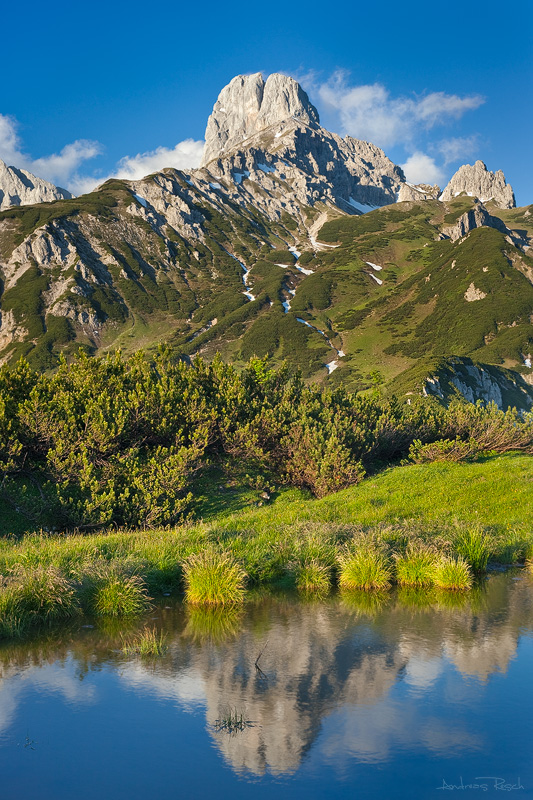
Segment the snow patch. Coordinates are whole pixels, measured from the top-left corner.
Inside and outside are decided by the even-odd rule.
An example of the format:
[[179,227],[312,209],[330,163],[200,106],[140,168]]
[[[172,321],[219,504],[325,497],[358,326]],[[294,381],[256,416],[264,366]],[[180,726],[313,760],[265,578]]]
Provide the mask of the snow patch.
[[524,365],[529,368],[533,367],[532,366],[532,362],[531,358],[525,358],[524,361]]
[[222,187],[220,183],[216,183],[209,183],[210,188],[215,189],[222,189]]
[[319,242],[316,239],[316,238],[310,235],[309,238],[312,245],[315,249],[328,248],[336,248],[340,246],[341,245],[333,245],[325,243]]
[[297,250],[294,246],[289,246],[288,249],[294,256],[296,259],[297,261],[301,255],[301,252]]
[[265,173],[271,173],[275,172],[275,168],[264,163],[257,163],[257,168]]
[[347,201],[349,205],[358,210],[362,213],[367,213],[373,210],[379,206],[375,206],[367,204],[362,204],[356,201],[350,196],[348,201]]
[[137,194],[134,194],[135,199],[145,208],[147,208],[147,202],[144,198]]
[[276,133],[274,138],[280,138],[282,134],[281,132],[278,132]]
[[371,262],[364,262],[378,272],[382,270],[382,266],[375,264]]
[[338,368],[338,362],[339,361],[335,360],[331,362],[326,364],[325,365],[328,371],[328,374],[331,374],[334,370]]
[[310,275],[313,274],[313,270],[308,270],[302,267],[297,264],[294,265],[297,270],[306,275]]
[[372,273],[367,273],[377,284],[382,285],[383,283],[384,282]]

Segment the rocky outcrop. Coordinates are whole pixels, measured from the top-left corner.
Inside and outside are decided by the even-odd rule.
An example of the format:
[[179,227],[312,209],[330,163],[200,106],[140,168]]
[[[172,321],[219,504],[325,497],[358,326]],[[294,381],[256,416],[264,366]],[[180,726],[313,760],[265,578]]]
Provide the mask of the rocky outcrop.
[[505,225],[500,219],[489,214],[486,208],[480,203],[476,203],[473,208],[461,215],[453,225],[442,229],[442,237],[456,241],[467,235],[471,230],[481,227],[492,227],[509,236],[510,232]]
[[25,170],[7,165],[0,159],[0,211],[13,206],[27,205],[69,198],[73,197],[69,192],[33,175]]
[[435,396],[443,400],[448,400],[458,393],[471,403],[475,403],[480,400],[484,403],[494,402],[501,409],[515,407],[523,411],[530,411],[533,406],[533,391],[525,375],[496,366],[476,363],[468,358],[453,357],[448,360],[447,364],[441,367],[438,374],[427,377],[423,387],[423,394]]
[[501,208],[513,208],[516,204],[512,187],[506,183],[505,177],[502,171],[490,172],[482,161],[478,160],[473,166],[468,164],[461,166],[448,183],[439,199],[443,201],[451,200],[462,193],[478,198],[482,203],[492,200]]
[[406,182],[401,184],[398,194],[397,199],[398,202],[427,200],[438,199],[441,192],[440,187],[437,185],[431,186],[427,184],[418,184],[416,185]]
[[293,79],[287,76],[275,73],[270,75],[265,82],[260,72],[252,75],[238,75],[221,91],[208,120],[205,136],[205,147],[201,166],[205,166],[212,160],[230,151],[249,137],[291,117],[307,124],[319,124],[318,113],[299,84]]
[[239,205],[254,205],[271,220],[278,220],[284,212],[300,217],[302,206],[313,207],[317,203],[324,203],[348,214],[359,214],[396,201],[398,192],[405,179],[402,170],[390,161],[381,149],[367,142],[330,133],[320,126],[318,113],[299,84],[290,77],[274,73],[264,82],[260,74],[247,76],[237,76],[221,92],[207,124],[203,169],[194,171],[190,176],[194,185],[221,192]]

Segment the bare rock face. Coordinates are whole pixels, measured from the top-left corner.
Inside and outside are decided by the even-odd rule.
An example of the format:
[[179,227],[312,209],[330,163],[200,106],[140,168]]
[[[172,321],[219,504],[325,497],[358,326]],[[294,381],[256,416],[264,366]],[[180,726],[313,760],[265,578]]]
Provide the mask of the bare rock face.
[[468,195],[479,198],[482,203],[492,200],[501,208],[513,208],[516,204],[512,187],[506,183],[505,177],[502,171],[490,172],[482,161],[478,160],[473,166],[468,164],[461,166],[448,183],[439,199],[443,201],[450,200],[464,192]]
[[461,215],[454,225],[442,229],[443,238],[447,238],[456,241],[467,235],[471,230],[481,227],[492,227],[507,235],[511,233],[500,219],[489,214],[486,208],[480,203],[476,203],[473,208]]
[[420,184],[414,185],[406,182],[401,184],[398,194],[397,201],[400,202],[409,201],[413,202],[424,200],[438,199],[441,192],[440,187],[437,185],[432,186],[427,184]]
[[8,166],[0,159],[0,211],[13,206],[18,206],[71,198],[72,196],[69,192],[56,186],[49,182],[39,178],[24,170]]
[[290,77],[280,74],[272,74],[264,81],[260,72],[252,75],[240,75],[235,77],[221,92],[208,120],[205,137],[206,143],[201,166],[226,153],[249,137],[277,123],[292,117],[308,124],[319,123],[318,113],[299,84]]
[[247,76],[237,76],[221,92],[207,125],[203,167],[190,175],[194,183],[222,193],[238,204],[256,206],[270,219],[278,221],[284,212],[299,217],[301,206],[313,207],[319,202],[350,214],[363,213],[377,207],[396,202],[398,191],[405,178],[401,169],[390,161],[382,150],[374,145],[348,136],[343,138],[320,127],[318,113],[299,84],[290,77],[274,73],[264,82],[260,74]]

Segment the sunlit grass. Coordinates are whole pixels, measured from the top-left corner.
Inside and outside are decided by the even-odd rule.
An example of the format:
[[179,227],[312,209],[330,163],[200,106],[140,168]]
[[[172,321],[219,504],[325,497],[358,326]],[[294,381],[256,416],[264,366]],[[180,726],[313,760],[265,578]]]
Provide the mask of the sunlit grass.
[[246,574],[242,567],[238,564],[230,554],[217,552],[213,549],[208,549],[188,557],[184,563],[185,593],[186,600],[190,603],[196,605],[233,605],[242,603],[244,599]]
[[442,557],[435,567],[434,576],[434,581],[436,586],[441,589],[456,591],[460,591],[470,589],[473,583],[473,577],[468,563],[460,556],[456,558],[446,557]]
[[469,527],[460,530],[454,539],[454,545],[456,553],[464,559],[469,565],[474,574],[483,574],[486,570],[491,551],[491,543],[490,538],[484,531],[477,527]]
[[425,587],[433,585],[436,559],[434,552],[428,548],[420,545],[412,545],[407,548],[406,552],[397,556],[395,562],[396,582],[402,586],[419,587]]
[[136,575],[126,576],[122,575],[110,575],[97,581],[92,601],[92,609],[97,615],[120,616],[131,616],[141,614],[150,607],[150,599],[144,582],[140,576]]
[[331,569],[328,565],[321,563],[316,559],[308,559],[302,564],[298,566],[296,573],[296,585],[298,590],[305,594],[317,594],[324,595],[328,593],[331,587]]
[[354,548],[342,553],[339,559],[340,568],[339,573],[339,586],[346,590],[382,590],[389,587],[392,579],[392,569],[390,561],[386,554],[375,543],[362,541],[355,544]]

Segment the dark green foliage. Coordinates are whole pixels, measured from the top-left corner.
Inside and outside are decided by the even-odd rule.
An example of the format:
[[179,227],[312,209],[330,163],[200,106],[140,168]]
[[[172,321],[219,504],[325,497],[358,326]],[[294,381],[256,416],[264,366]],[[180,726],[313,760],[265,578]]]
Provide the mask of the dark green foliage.
[[286,250],[279,250],[271,250],[266,254],[265,259],[270,262],[276,264],[284,264],[292,266],[295,261],[295,257],[290,251]]
[[17,220],[18,226],[14,244],[19,244],[36,229],[58,219],[75,216],[81,213],[85,213],[102,218],[109,217],[113,209],[118,205],[119,199],[125,199],[130,192],[121,181],[109,180],[101,187],[93,192],[68,200],[59,200],[31,206],[22,206],[9,209],[0,213],[0,222],[5,219]]

